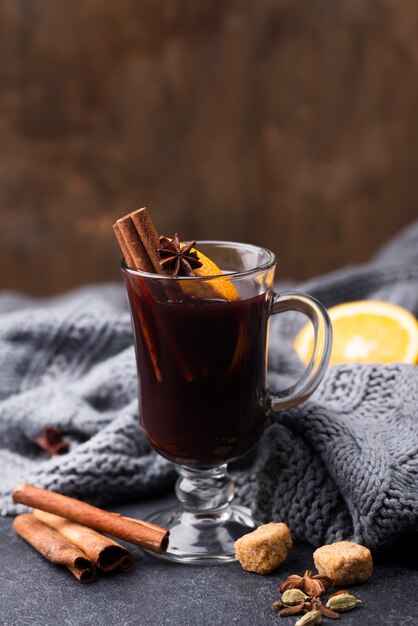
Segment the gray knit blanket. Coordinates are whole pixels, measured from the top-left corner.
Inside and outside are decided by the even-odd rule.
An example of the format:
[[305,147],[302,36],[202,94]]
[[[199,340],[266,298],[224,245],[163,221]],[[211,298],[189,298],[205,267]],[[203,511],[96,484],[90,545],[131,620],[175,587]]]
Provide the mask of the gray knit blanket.
[[[104,506],[157,494],[173,485],[176,473],[172,465],[151,450],[138,426],[136,371],[129,315],[122,285],[88,287],[50,300],[37,300],[10,293],[0,294],[0,512],[14,515],[18,509],[11,501],[10,490],[16,481],[23,480]],[[290,525],[294,538],[306,540],[315,545],[350,538],[374,548],[396,541],[404,534],[418,531],[418,367],[397,364],[393,365],[345,365],[330,367],[319,389],[301,406],[272,416],[249,467],[241,464],[233,471],[238,501],[251,506],[260,520],[283,520]],[[378,299],[400,304],[418,316],[418,221],[395,238],[367,265],[351,267],[294,287],[318,298],[326,306],[357,299]],[[298,376],[303,368],[291,349],[291,340],[301,324],[299,314],[284,314],[273,318],[270,335],[270,386],[280,389]],[[34,441],[46,425],[58,425],[71,447],[66,455],[48,458]]]

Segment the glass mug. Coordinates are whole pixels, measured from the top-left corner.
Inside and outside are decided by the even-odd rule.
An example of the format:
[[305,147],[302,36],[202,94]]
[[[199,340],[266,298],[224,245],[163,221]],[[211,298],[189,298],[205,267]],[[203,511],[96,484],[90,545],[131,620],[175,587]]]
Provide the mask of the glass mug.
[[[329,359],[332,341],[331,323],[325,310],[314,298],[298,293],[275,294],[272,289],[276,260],[272,251],[247,244],[225,242],[204,241],[196,243],[196,249],[214,261],[223,273],[212,277],[176,277],[146,273],[121,266],[130,304],[138,374],[140,424],[151,446],[161,455],[177,465],[180,475],[175,487],[180,506],[154,514],[149,521],[170,529],[169,546],[163,558],[187,563],[234,561],[234,540],[258,526],[248,509],[232,504],[233,484],[227,473],[227,464],[243,456],[256,445],[270,412],[295,406],[308,398],[323,378]],[[312,358],[300,381],[285,391],[273,391],[267,388],[267,348],[269,320],[272,315],[289,310],[302,312],[312,321],[315,337]]]

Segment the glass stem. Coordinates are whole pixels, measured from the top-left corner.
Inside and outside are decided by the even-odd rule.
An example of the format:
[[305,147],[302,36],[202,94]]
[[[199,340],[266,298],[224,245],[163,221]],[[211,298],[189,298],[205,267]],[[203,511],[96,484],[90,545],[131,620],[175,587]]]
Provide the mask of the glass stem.
[[227,472],[227,465],[225,464],[212,469],[204,470],[193,469],[183,466],[178,467],[180,475],[176,483],[176,494],[183,507],[187,510],[195,514],[204,513],[214,513],[219,512],[227,508],[234,496],[234,485]]

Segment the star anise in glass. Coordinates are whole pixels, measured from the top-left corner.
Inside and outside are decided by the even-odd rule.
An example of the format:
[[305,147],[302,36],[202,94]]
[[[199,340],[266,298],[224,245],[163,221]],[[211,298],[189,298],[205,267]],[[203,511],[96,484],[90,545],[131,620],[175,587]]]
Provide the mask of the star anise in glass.
[[203,266],[196,252],[191,249],[196,245],[196,241],[192,241],[186,245],[181,246],[178,234],[176,233],[171,240],[165,236],[160,236],[160,246],[158,250],[160,257],[160,263],[161,267],[173,276],[194,276],[193,270]]
[[278,589],[282,593],[289,589],[299,589],[303,591],[308,595],[312,597],[318,597],[325,593],[325,592],[333,583],[332,579],[326,576],[323,576],[319,574],[313,576],[311,571],[307,570],[303,577],[296,575],[289,576]]

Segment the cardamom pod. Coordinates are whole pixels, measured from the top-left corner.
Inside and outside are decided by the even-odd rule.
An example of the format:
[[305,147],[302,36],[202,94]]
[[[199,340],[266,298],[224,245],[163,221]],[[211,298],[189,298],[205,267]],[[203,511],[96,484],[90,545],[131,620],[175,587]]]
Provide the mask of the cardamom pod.
[[289,589],[284,592],[281,599],[284,604],[290,606],[298,604],[307,599],[308,597],[302,590],[294,588],[295,589]]
[[323,619],[321,613],[316,610],[312,610],[308,612],[295,623],[295,626],[313,626],[318,625],[323,623]]
[[350,593],[342,593],[344,594],[335,595],[332,597],[330,597],[326,605],[330,609],[337,612],[343,612],[348,611],[352,609],[361,604],[361,601],[354,596]]
[[274,602],[272,606],[272,610],[276,613],[278,613],[281,609],[285,608],[284,607],[283,603],[279,600],[278,600]]

